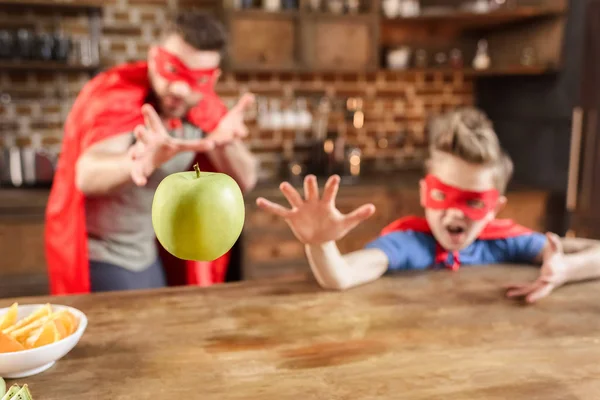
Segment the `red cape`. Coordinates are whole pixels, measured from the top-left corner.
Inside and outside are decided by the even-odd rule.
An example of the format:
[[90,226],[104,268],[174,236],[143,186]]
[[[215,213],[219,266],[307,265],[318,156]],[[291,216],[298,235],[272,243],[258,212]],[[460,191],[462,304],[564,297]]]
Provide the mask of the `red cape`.
[[[519,225],[508,219],[494,219],[483,229],[478,238],[480,240],[488,240],[505,239],[511,237],[516,237],[534,232],[523,226]],[[396,231],[403,231],[410,230],[433,235],[432,232],[425,218],[413,216],[408,216],[397,220],[386,226],[381,232],[381,236]],[[460,266],[459,251],[453,251],[453,264],[447,264],[449,252],[445,249],[436,241],[435,260],[438,263],[442,263],[452,270],[457,271]]]
[[[141,108],[150,93],[146,62],[137,62],[116,67],[100,74],[87,83],[79,94],[66,121],[62,149],[46,209],[45,234],[45,248],[51,295],[90,293],[89,265],[84,205],[84,195],[75,187],[75,165],[80,155],[93,144],[116,135],[132,131],[136,125],[144,123]],[[160,249],[166,272],[177,267],[185,267],[184,284],[207,285],[224,281],[230,253],[212,262],[191,262],[179,260]],[[228,110],[215,93],[205,97],[186,117],[189,121],[205,132],[211,132]],[[215,171],[214,167],[204,155],[198,155],[196,159],[203,171]]]
[[[490,222],[483,230],[477,239],[484,240],[489,240],[502,239],[519,236],[526,234],[532,233],[533,231],[523,226],[519,225],[508,219],[495,219]],[[413,216],[407,216],[399,219],[389,224],[381,232],[381,236],[395,231],[411,230],[424,233],[432,234],[430,227],[425,218]]]

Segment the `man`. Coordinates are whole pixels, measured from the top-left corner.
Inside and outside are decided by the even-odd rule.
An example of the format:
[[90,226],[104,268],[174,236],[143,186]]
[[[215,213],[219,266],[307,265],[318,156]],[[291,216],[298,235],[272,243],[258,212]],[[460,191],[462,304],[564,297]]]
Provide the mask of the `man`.
[[[163,287],[167,281],[160,258],[151,221],[151,208],[154,191],[162,179],[169,174],[188,169],[197,161],[202,170],[218,171],[231,175],[244,191],[252,190],[257,178],[257,162],[241,141],[248,133],[243,120],[244,110],[254,102],[252,95],[244,95],[232,110],[227,110],[213,90],[220,74],[219,65],[227,39],[222,26],[207,15],[187,12],[176,16],[165,28],[159,42],[149,50],[148,60],[118,66],[96,76],[80,92],[66,121],[63,145],[46,213],[46,255],[49,271],[51,293],[55,295],[114,290],[124,290]],[[189,284],[210,284],[223,281],[230,253],[211,263],[187,263],[185,282]],[[178,260],[166,257],[169,265]]]

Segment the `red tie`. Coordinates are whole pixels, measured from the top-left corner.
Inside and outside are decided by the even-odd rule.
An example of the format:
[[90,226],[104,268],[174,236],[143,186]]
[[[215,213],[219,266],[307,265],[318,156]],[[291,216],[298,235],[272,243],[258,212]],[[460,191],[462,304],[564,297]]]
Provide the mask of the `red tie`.
[[457,271],[460,266],[459,253],[460,252],[456,251],[452,253],[453,257],[453,264],[448,264],[448,260],[449,252],[443,248],[438,244],[436,244],[436,256],[435,258],[436,264],[442,263],[446,267],[453,271]]

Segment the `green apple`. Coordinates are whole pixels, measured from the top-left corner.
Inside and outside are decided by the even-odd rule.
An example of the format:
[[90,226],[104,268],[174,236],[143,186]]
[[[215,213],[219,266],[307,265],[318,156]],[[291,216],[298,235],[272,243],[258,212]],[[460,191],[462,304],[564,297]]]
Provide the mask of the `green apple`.
[[217,259],[231,249],[241,234],[245,218],[245,206],[242,193],[236,181],[224,173],[201,172],[197,163],[194,170],[170,174],[161,181],[154,195],[152,207],[152,222],[157,239],[168,252],[181,259],[199,261],[211,261]]

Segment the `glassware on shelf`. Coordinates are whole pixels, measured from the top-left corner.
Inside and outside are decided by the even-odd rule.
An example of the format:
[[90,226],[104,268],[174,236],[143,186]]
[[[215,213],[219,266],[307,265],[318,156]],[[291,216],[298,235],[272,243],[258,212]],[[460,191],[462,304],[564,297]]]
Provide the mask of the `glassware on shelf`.
[[317,11],[321,11],[322,4],[322,0],[308,0],[308,4],[310,11],[316,12]]
[[346,0],[346,7],[349,13],[351,14],[355,14],[359,13],[360,9],[360,0]]
[[270,100],[269,124],[271,129],[278,130],[282,129],[283,125],[283,116],[281,110],[281,103],[280,99],[274,98]]
[[303,130],[309,130],[312,125],[312,114],[308,110],[307,106],[307,102],[305,98],[297,98],[296,101],[296,107],[297,117],[298,129]]
[[418,68],[427,68],[429,63],[427,51],[423,49],[418,49],[415,53],[415,66]]
[[457,48],[453,48],[450,52],[449,62],[451,67],[456,68],[463,68],[464,64],[463,56],[461,50]]
[[473,60],[473,68],[480,70],[484,70],[490,68],[491,61],[488,50],[488,42],[484,39],[480,39],[477,45],[477,51],[475,56]]
[[418,16],[420,13],[420,4],[418,0],[402,0],[400,6],[400,15],[403,17],[408,18]]
[[282,6],[281,1],[282,0],[262,0],[263,6],[263,7],[266,11],[275,12],[280,11]]
[[332,13],[338,15],[343,14],[344,10],[344,0],[328,0],[328,10]]
[[401,0],[383,0],[382,3],[382,7],[384,15],[387,18],[395,18],[399,16],[401,11]]
[[521,65],[526,66],[532,66],[536,64],[536,56],[535,49],[532,47],[525,47],[522,51],[520,61]]

